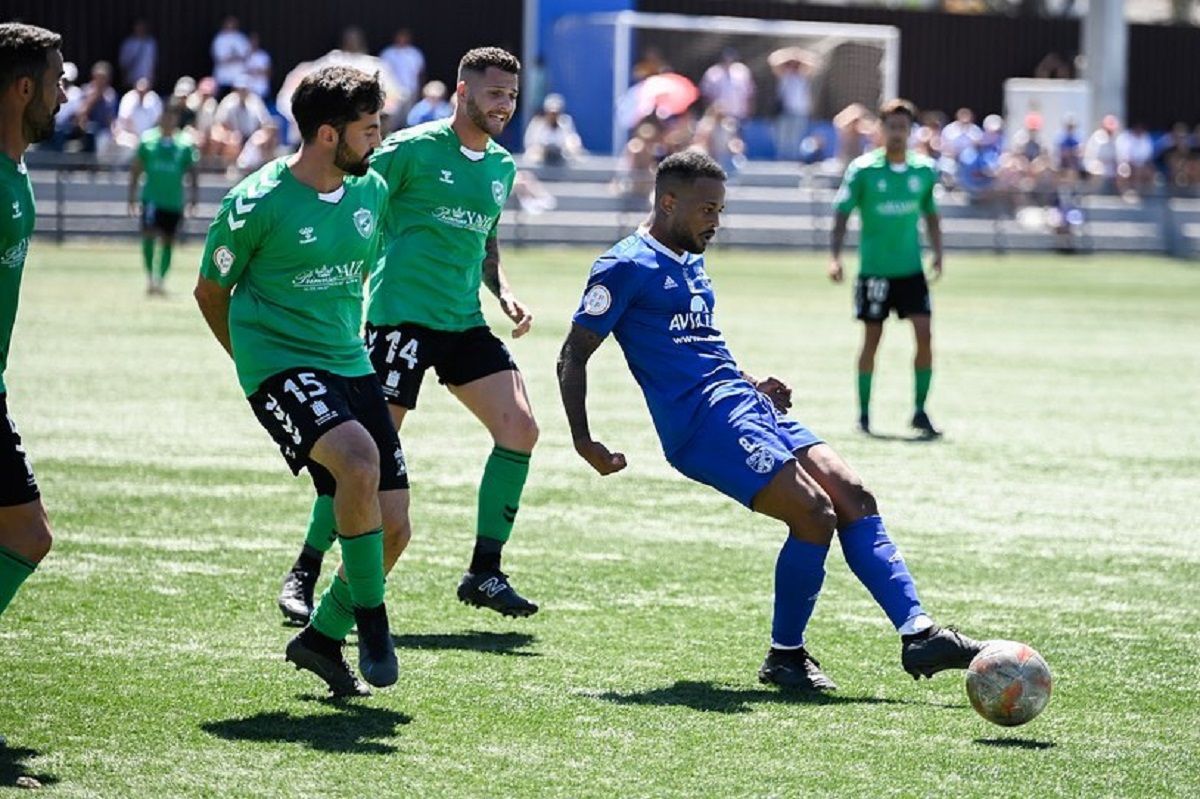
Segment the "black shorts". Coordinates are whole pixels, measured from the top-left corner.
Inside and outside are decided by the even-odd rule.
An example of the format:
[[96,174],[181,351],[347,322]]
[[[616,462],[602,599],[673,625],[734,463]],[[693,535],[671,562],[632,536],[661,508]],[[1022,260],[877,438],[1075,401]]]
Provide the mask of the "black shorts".
[[272,375],[248,398],[256,417],[278,445],[293,474],[307,467],[318,494],[333,495],[337,483],[327,469],[309,457],[312,446],[323,434],[345,422],[356,420],[369,432],[378,447],[381,467],[379,490],[407,489],[409,485],[404,457],[387,405],[375,375],[347,378],[326,371],[301,367]]
[[0,505],[5,507],[21,505],[38,500],[40,494],[32,468],[21,442],[21,437],[7,409],[7,393],[0,393],[0,414],[3,414],[4,422],[0,424]]
[[499,372],[517,370],[516,364],[504,343],[484,325],[461,331],[440,331],[409,323],[392,326],[375,326],[368,323],[366,327],[366,342],[371,361],[388,402],[411,410],[415,407],[425,371],[431,367],[435,369],[441,384],[460,386]]
[[894,309],[900,319],[915,315],[931,315],[931,301],[927,283],[923,271],[910,276],[891,278],[868,276],[859,276],[855,284],[854,295],[855,317],[861,321],[884,321]]
[[182,216],[181,211],[171,211],[159,208],[151,203],[143,203],[141,217],[142,231],[156,230],[168,237],[174,237]]

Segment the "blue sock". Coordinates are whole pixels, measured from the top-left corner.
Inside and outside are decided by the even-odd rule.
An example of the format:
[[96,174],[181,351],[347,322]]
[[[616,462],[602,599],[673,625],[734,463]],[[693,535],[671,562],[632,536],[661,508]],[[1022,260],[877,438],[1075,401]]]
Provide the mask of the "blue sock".
[[830,547],[801,541],[789,535],[779,553],[775,573],[775,593],[772,632],[772,645],[787,648],[794,648],[803,646],[805,629],[814,609],[825,575],[824,563]]
[[851,570],[872,596],[898,630],[911,618],[924,614],[919,601],[915,584],[900,553],[889,537],[879,515],[869,515],[839,529],[839,535],[843,554]]

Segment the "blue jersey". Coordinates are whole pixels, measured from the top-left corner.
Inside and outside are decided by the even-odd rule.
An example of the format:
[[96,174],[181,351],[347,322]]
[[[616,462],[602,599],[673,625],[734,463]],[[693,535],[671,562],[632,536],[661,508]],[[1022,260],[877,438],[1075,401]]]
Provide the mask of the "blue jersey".
[[686,253],[679,256],[646,233],[625,238],[596,261],[588,280],[588,286],[572,321],[603,337],[613,333],[643,393],[665,453],[669,455],[687,443],[703,423],[706,413],[717,401],[736,394],[755,394],[755,388],[744,379],[713,320],[714,294],[700,255]]

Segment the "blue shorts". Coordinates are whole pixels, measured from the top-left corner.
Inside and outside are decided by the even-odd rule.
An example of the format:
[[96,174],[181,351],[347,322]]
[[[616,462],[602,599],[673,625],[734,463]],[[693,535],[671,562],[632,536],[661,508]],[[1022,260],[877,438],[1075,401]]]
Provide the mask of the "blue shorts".
[[798,422],[779,413],[767,397],[756,391],[720,400],[710,408],[696,432],[681,448],[667,455],[668,462],[682,474],[696,481],[712,487],[750,508],[754,498],[794,456],[795,452],[823,442],[817,436]]

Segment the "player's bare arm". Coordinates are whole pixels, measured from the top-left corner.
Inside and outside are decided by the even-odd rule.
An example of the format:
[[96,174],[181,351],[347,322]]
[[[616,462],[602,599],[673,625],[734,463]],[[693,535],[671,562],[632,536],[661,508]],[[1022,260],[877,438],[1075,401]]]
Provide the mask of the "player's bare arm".
[[193,295],[208,326],[225,351],[232,357],[232,351],[228,319],[232,289],[222,286],[215,281],[199,277]]
[[925,215],[926,226],[928,237],[933,254],[933,260],[931,264],[932,274],[934,279],[940,278],[943,272],[943,242],[940,224],[940,214],[934,213]]
[[828,275],[833,282],[840,283],[845,275],[841,259],[841,254],[848,225],[849,213],[835,212],[834,225],[831,235],[831,262],[828,268]]
[[486,242],[484,259],[482,263],[482,282],[498,299],[502,310],[516,325],[512,332],[513,338],[518,338],[530,331],[533,320],[533,313],[514,296],[501,266],[498,241],[493,237]]
[[624,454],[611,452],[601,443],[592,439],[586,411],[587,377],[587,362],[603,341],[599,335],[575,323],[569,332],[560,352],[557,367],[558,382],[575,449],[599,474],[606,475],[623,469],[627,464]]

